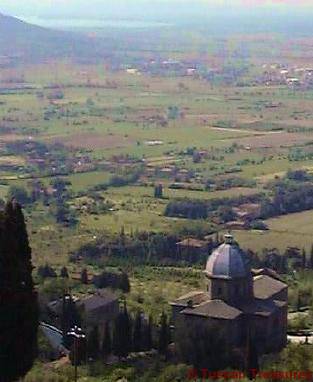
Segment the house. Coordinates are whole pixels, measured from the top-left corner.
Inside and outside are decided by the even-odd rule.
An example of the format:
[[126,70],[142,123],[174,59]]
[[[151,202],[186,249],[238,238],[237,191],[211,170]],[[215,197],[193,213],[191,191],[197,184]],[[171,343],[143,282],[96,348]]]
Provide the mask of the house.
[[247,224],[245,222],[237,220],[238,221],[232,221],[225,223],[225,229],[230,230],[245,230],[247,228]]
[[119,300],[117,295],[108,289],[104,289],[96,291],[96,293],[76,302],[77,307],[81,311],[84,318],[85,323],[87,327],[98,326],[100,331],[104,329],[106,323],[111,322],[116,318],[119,312]]
[[[112,323],[119,313],[119,297],[109,289],[99,289],[96,293],[81,299],[73,297],[73,300],[79,312],[83,322],[83,326],[88,330],[95,326],[98,326],[100,334],[103,334],[107,322]],[[56,324],[60,327],[62,311],[62,303],[63,299],[59,299],[49,303],[47,307]]]
[[264,272],[254,275],[249,265],[247,256],[240,248],[231,235],[225,235],[225,242],[221,245],[209,256],[204,272],[207,282],[206,290],[196,291],[183,296],[170,303],[172,310],[172,319],[174,328],[183,323],[188,327],[217,328],[230,348],[240,350],[242,354],[245,354],[248,339],[252,340],[259,355],[267,353],[278,352],[287,345],[287,322],[288,288],[286,284],[270,274],[270,272]]
[[247,203],[243,204],[238,207],[234,207],[233,210],[236,214],[239,219],[245,221],[250,221],[258,219],[260,215],[261,209],[261,205],[257,203]]
[[211,243],[211,241],[206,241],[193,238],[190,238],[190,237],[176,243],[177,250],[179,257],[180,258],[185,259],[192,262],[194,261],[196,262],[201,257],[208,253]]

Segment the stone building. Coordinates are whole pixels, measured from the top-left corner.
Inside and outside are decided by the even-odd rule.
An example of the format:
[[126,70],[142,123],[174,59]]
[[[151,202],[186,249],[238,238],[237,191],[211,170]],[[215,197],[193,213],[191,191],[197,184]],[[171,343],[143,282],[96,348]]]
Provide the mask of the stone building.
[[207,254],[212,245],[212,241],[206,241],[192,238],[188,238],[176,243],[178,257],[183,260],[187,260],[191,262],[195,262],[199,261],[199,258],[201,258]]
[[96,291],[96,293],[90,296],[76,302],[76,304],[84,319],[84,324],[89,328],[97,325],[100,331],[104,331],[105,326],[107,322],[109,323],[113,322],[119,313],[119,300],[117,295],[108,289],[104,289]]
[[[97,325],[100,335],[103,335],[106,323],[108,323],[112,326],[115,319],[119,313],[119,298],[115,293],[108,289],[99,289],[97,292],[82,299],[77,299],[73,298],[73,300],[81,318],[83,329],[88,332]],[[61,298],[57,300],[49,303],[47,307],[52,320],[57,327],[61,328],[61,323],[62,309],[63,303]],[[65,298],[69,298],[68,294]]]
[[287,312],[288,286],[276,277],[271,277],[271,272],[252,272],[247,256],[240,248],[231,235],[225,235],[225,242],[216,249],[209,257],[204,272],[207,282],[207,289],[203,291],[195,291],[179,298],[175,301],[170,303],[172,307],[172,317],[174,326],[181,320],[191,327],[191,323],[221,328],[221,333],[225,333],[225,342],[233,348],[244,349],[247,345],[247,338],[253,341],[259,354],[281,351],[285,346],[287,341]]

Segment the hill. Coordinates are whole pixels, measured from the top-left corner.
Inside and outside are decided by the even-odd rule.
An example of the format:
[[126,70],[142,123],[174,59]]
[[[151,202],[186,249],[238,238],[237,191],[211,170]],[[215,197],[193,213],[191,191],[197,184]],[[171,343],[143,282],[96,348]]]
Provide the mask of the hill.
[[[22,59],[24,61],[39,61],[46,58],[53,58],[69,56],[94,55],[99,54],[99,50],[95,48],[95,40],[91,44],[91,39],[86,36],[74,33],[52,30],[30,24],[11,16],[8,16],[0,13],[0,56],[8,56]],[[98,49],[101,44],[97,44]]]

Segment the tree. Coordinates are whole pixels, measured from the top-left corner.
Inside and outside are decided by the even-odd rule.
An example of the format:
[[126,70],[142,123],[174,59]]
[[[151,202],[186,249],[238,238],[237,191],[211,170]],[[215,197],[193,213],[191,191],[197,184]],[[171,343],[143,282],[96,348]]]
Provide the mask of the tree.
[[69,276],[68,271],[66,267],[62,267],[60,271],[60,277],[63,278],[69,278]]
[[9,202],[6,206],[4,213],[1,214],[0,223],[0,334],[1,341],[0,352],[0,359],[1,381],[6,382],[14,381],[25,376],[32,366],[37,354],[38,309],[37,296],[34,287],[32,276],[31,249],[29,244],[25,221],[21,207],[15,202]]
[[58,203],[57,209],[56,212],[56,220],[58,224],[62,224],[67,223],[68,219],[69,209],[63,204]]
[[255,342],[248,333],[249,338],[248,339],[247,359],[247,363],[246,368],[247,368],[246,372],[249,379],[253,379],[254,371],[258,372],[259,370],[259,365],[257,347],[256,349]]
[[313,269],[313,243],[311,249],[310,254],[309,265],[310,269]]
[[298,292],[297,299],[297,311],[299,312],[301,309],[302,305],[302,301],[300,292]]
[[43,279],[48,278],[53,278],[57,277],[57,275],[55,271],[52,267],[47,264],[44,265],[46,266],[39,266],[38,270],[37,272],[38,276],[42,277]]
[[84,268],[81,273],[81,281],[83,284],[88,285],[89,281],[87,269],[85,268]]
[[303,247],[302,254],[302,267],[305,268],[306,268],[306,252],[304,248]]
[[72,339],[69,335],[68,337],[68,332],[75,326],[80,326],[80,317],[74,301],[73,300],[72,296],[68,294],[64,294],[66,295],[63,295],[62,303],[61,320],[61,327],[63,335],[63,343],[66,348],[70,349],[70,348],[72,344]]
[[152,329],[153,321],[152,323],[152,318],[150,315],[148,322],[145,322],[144,326],[143,327],[143,336],[142,334],[143,340],[143,348],[145,351],[150,350],[153,348]]
[[130,292],[130,284],[129,279],[127,273],[123,272],[122,273],[119,278],[119,287],[123,292],[128,293]]
[[111,335],[110,326],[109,322],[106,322],[105,329],[104,337],[103,339],[101,351],[104,358],[105,358],[111,354],[112,350],[112,342]]
[[163,185],[161,184],[157,185],[154,188],[154,197],[157,198],[163,198]]
[[138,311],[135,318],[133,336],[133,351],[138,352],[142,350],[142,319],[141,312]]
[[158,350],[159,354],[163,355],[166,357],[167,355],[168,347],[170,339],[170,335],[168,323],[166,314],[163,312],[161,316],[160,324],[159,337],[158,346]]
[[228,206],[222,206],[218,208],[217,212],[221,220],[225,223],[236,219],[236,215],[233,210],[232,207]]
[[76,365],[78,366],[86,362],[87,347],[86,338],[87,337],[82,338],[78,338],[74,339],[73,340],[71,344],[69,357],[72,364],[73,365],[77,364]]
[[126,357],[129,353],[131,349],[131,321],[127,309],[125,302],[123,309],[116,318],[114,327],[113,344],[113,350],[114,354],[120,358],[122,357]]
[[200,153],[198,151],[194,151],[193,156],[193,162],[196,163],[200,163],[202,158]]
[[30,202],[30,198],[25,188],[18,186],[12,186],[9,188],[8,195],[8,199],[10,200],[14,200],[18,203],[22,205],[28,204]]
[[99,357],[100,352],[100,348],[99,331],[97,326],[94,326],[88,336],[87,341],[87,355],[88,359],[95,360],[97,360]]
[[171,106],[169,107],[168,108],[168,119],[174,120],[178,118],[180,115],[180,111],[178,107],[176,106]]
[[219,232],[216,232],[215,234],[214,245],[217,246],[220,244]]

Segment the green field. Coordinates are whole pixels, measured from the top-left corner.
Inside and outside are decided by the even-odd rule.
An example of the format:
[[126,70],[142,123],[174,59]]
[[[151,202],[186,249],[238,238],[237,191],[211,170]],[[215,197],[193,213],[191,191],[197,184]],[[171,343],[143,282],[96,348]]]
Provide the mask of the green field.
[[245,248],[252,248],[260,252],[264,248],[273,249],[271,248],[276,248],[282,251],[286,249],[288,246],[292,247],[305,248],[307,252],[309,252],[313,243],[313,239],[312,235],[313,229],[313,211],[306,211],[304,212],[291,214],[277,218],[266,220],[270,231],[251,231],[247,232],[243,231],[234,231],[237,241]]
[[[151,174],[144,173],[135,186],[109,187],[107,191],[98,191],[97,194],[114,205],[112,211],[95,215],[78,210],[78,226],[73,230],[57,225],[52,215],[56,205],[27,207],[31,223],[34,256],[38,262],[47,261],[53,255],[53,262],[65,263],[70,252],[86,240],[101,231],[116,233],[123,228],[128,232],[135,230],[149,230],[159,232],[168,232],[197,224],[212,228],[211,222],[195,222],[182,219],[171,219],[163,216],[167,202],[180,199],[205,200],[267,193],[266,182],[292,169],[312,169],[313,160],[308,158],[291,161],[288,157],[290,150],[296,148],[310,152],[313,139],[311,112],[313,105],[313,91],[295,92],[284,86],[223,86],[197,78],[169,76],[131,75],[122,70],[112,73],[100,65],[77,65],[65,60],[49,64],[16,68],[16,74],[36,87],[26,91],[14,91],[0,96],[0,117],[7,119],[8,132],[0,134],[1,163],[0,180],[4,184],[0,191],[0,196],[5,199],[9,186],[16,185],[24,187],[31,193],[33,179],[49,187],[54,177],[34,168],[30,161],[31,153],[7,153],[6,145],[23,140],[46,145],[49,149],[60,144],[64,149],[60,162],[74,158],[63,178],[70,182],[71,208],[77,208],[77,193],[86,194],[93,187],[109,182],[114,175],[128,174],[135,165],[149,166]],[[305,235],[296,230],[292,236],[279,227],[288,217],[282,217],[277,223],[269,221],[269,233],[241,232],[236,233],[245,246],[253,244],[257,250],[269,245],[283,248],[293,243],[308,248],[311,244],[309,234]],[[175,174],[168,177],[157,174],[162,167],[169,167],[176,173],[182,170],[191,174],[183,189],[170,189],[169,185],[178,181]],[[205,192],[207,180],[223,182],[229,178],[240,178],[243,186],[228,186],[226,190]],[[94,167],[77,173],[77,163],[84,155]],[[208,153],[199,163],[188,153],[191,148]],[[51,98],[55,89],[46,87],[56,82],[61,85],[62,99]],[[154,184],[164,184],[163,199],[154,199]],[[296,227],[307,226],[304,215],[300,214]],[[117,160],[121,155],[136,162],[126,164]],[[258,71],[255,65],[251,65],[247,80]],[[56,160],[51,160],[44,170],[49,174]],[[174,106],[178,111],[174,118],[168,116]],[[11,71],[3,71],[3,78],[10,79]],[[43,242],[41,235],[50,239]],[[148,143],[158,141],[154,146]]]

